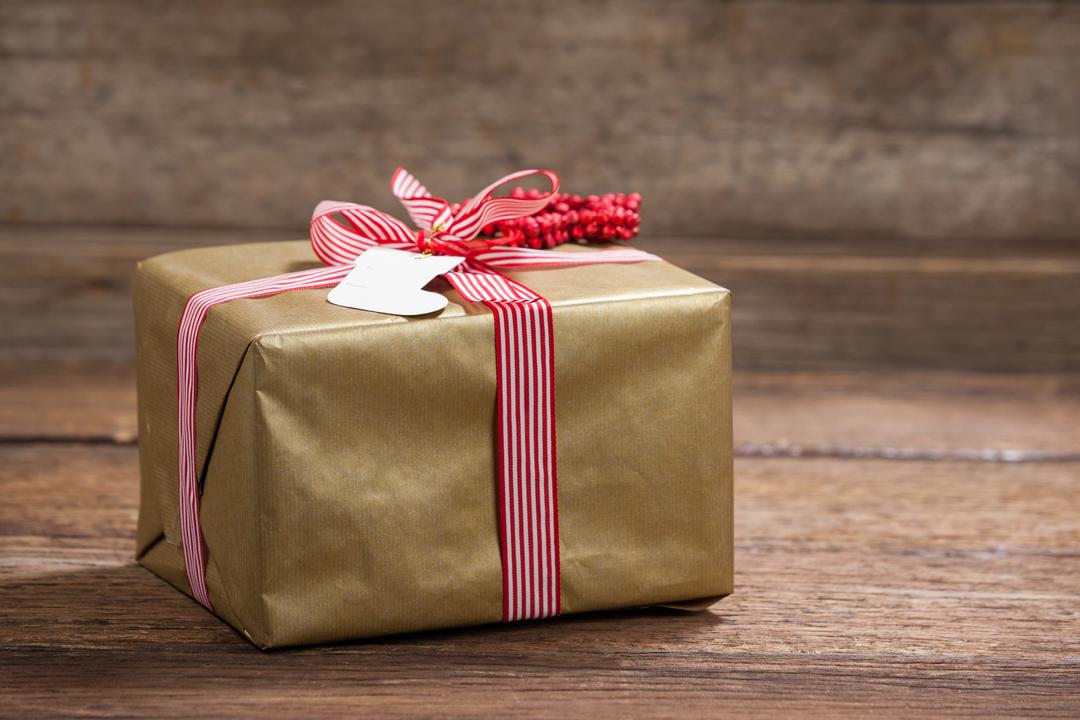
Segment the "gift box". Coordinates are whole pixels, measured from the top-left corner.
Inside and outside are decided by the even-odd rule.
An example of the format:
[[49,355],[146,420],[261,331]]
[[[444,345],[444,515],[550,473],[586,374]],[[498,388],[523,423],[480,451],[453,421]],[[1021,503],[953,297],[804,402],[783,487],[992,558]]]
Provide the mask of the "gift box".
[[[730,377],[730,293],[664,261],[512,271],[506,273],[550,302],[554,361],[552,449],[557,452],[557,485],[526,487],[519,498],[499,491],[500,469],[507,461],[498,443],[498,340],[490,311],[438,277],[427,288],[449,298],[445,310],[416,317],[383,314],[332,305],[321,288],[221,303],[207,313],[198,338],[194,455],[207,606],[261,648],[344,640],[386,634],[652,604],[704,607],[732,591],[732,439]],[[179,483],[178,328],[189,297],[211,288],[320,266],[308,243],[288,242],[193,249],[140,262],[134,277],[141,481],[137,560],[176,588],[192,595],[191,554],[185,555]],[[521,531],[523,547],[507,547],[507,536],[533,513],[536,527]],[[531,552],[538,558],[530,567],[508,570]],[[540,585],[549,594],[530,606]]]

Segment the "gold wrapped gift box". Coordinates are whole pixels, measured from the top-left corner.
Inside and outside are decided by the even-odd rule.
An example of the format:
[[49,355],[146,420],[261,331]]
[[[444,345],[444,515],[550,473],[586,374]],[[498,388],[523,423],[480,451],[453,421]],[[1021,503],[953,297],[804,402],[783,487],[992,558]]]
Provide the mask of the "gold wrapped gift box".
[[[264,648],[501,621],[503,584],[499,544],[494,425],[496,375],[492,318],[486,307],[466,302],[440,278],[428,287],[447,294],[450,304],[442,313],[410,319],[338,307],[325,301],[327,290],[306,290],[222,304],[209,313],[198,345],[197,461],[203,484],[201,519],[208,551],[207,580],[215,613]],[[694,601],[701,606],[732,591],[732,441],[730,375],[730,293],[665,262],[517,271],[510,275],[550,299],[554,314],[562,613]],[[141,485],[137,556],[141,564],[190,595],[179,542],[176,337],[183,304],[196,290],[318,266],[307,242],[288,242],[195,249],[142,261],[135,274]]]

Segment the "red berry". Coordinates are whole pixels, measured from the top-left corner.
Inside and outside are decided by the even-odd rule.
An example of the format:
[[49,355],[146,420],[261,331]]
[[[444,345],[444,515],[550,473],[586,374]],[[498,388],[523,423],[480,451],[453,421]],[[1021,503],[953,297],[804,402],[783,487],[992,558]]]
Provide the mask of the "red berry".
[[[484,227],[481,234],[494,244],[538,248],[550,248],[569,241],[587,242],[594,241],[628,240],[637,235],[640,229],[640,193],[620,193],[582,196],[559,193],[552,196],[544,210],[530,217],[492,223]],[[535,199],[543,196],[539,190],[516,187],[510,190],[510,197]],[[451,207],[455,213],[461,209],[459,204]]]

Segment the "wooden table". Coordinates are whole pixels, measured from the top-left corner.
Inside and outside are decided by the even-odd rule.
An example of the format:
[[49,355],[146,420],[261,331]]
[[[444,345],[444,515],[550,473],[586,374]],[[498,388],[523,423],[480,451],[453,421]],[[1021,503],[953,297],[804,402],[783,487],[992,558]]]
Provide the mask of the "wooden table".
[[[1005,375],[932,372],[739,372],[736,376],[736,593],[705,613],[639,610],[387,638],[366,642],[265,653],[133,562],[133,531],[138,502],[133,375],[129,359],[75,338],[125,327],[124,281],[109,269],[77,288],[83,301],[106,311],[95,327],[84,317],[76,328],[43,294],[38,307],[6,318],[27,339],[40,327],[59,327],[72,347],[52,354],[7,347],[0,359],[0,716],[327,716],[368,712],[375,716],[673,717],[788,714],[851,715],[883,714],[1077,716],[1080,708],[1080,382],[1075,374]],[[13,283],[28,274],[56,272],[41,259],[1,271]]]

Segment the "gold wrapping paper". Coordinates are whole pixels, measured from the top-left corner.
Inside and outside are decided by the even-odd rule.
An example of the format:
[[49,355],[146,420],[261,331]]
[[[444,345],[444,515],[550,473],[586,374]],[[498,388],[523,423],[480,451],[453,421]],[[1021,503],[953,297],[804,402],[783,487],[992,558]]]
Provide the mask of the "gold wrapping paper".
[[[451,304],[440,313],[410,319],[332,306],[323,290],[296,291],[269,298],[234,301],[212,309],[203,327],[198,352],[198,448],[209,593],[216,613],[262,649],[501,621],[502,575],[499,549],[494,417],[495,367],[492,318],[486,308],[466,302],[439,278],[427,287],[447,294]],[[730,292],[664,262],[517,271],[510,275],[548,298],[554,309],[562,608],[565,613],[718,598],[732,592],[732,436],[730,380]],[[178,528],[176,334],[185,298],[204,288],[318,266],[306,242],[211,247],[174,253],[141,262],[134,276],[142,488],[136,555],[143,565],[189,595]]]

